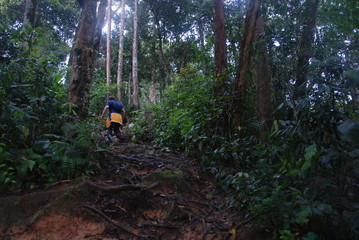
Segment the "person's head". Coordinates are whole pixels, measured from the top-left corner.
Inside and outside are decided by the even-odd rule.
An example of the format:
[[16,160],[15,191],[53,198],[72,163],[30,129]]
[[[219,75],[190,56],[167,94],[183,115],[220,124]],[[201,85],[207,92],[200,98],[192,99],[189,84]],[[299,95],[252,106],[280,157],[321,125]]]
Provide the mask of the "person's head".
[[115,100],[117,99],[113,96],[109,96],[108,98],[109,102],[111,100]]

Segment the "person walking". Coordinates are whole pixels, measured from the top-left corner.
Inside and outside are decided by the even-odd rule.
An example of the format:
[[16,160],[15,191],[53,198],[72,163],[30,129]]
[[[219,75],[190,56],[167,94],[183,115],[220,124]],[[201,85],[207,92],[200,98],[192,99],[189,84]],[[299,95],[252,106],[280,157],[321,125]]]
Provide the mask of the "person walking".
[[120,130],[123,126],[123,115],[125,114],[125,110],[122,104],[123,103],[117,102],[115,97],[111,96],[110,96],[104,108],[100,117],[102,119],[104,116],[107,110],[109,110],[109,112],[108,117],[106,122],[108,122],[111,124],[106,124],[107,129],[108,127],[108,133],[107,131],[108,137],[109,142],[113,142],[112,138],[113,134],[119,139],[121,139],[121,134]]

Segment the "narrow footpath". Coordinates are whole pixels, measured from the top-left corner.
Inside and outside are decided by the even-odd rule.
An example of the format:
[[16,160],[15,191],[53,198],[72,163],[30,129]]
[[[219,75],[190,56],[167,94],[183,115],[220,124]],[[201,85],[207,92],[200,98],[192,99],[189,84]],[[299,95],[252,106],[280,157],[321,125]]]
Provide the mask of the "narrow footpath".
[[91,178],[81,178],[71,181],[65,181],[54,184],[48,188],[21,195],[0,197],[0,240],[71,240],[154,239],[267,239],[253,231],[245,231],[242,222],[243,218],[226,204],[225,197],[219,186],[211,175],[203,170],[198,161],[184,157],[181,153],[176,153],[163,148],[127,143],[114,144],[105,154],[98,169]]

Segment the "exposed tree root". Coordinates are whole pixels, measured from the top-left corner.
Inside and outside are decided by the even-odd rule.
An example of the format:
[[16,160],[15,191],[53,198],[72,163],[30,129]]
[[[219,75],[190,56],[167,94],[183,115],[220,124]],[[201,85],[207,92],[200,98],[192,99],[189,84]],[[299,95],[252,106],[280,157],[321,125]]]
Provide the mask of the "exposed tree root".
[[[161,149],[142,145],[128,144],[113,145],[113,150],[108,150],[100,163],[100,167],[92,178],[80,181],[67,181],[54,184],[44,192],[36,192],[22,196],[5,199],[0,199],[0,211],[4,210],[4,221],[0,222],[0,239],[35,239],[32,232],[39,236],[47,236],[43,230],[34,228],[43,224],[51,216],[61,215],[63,221],[70,221],[67,226],[71,226],[71,219],[76,218],[82,224],[102,224],[99,229],[86,235],[88,240],[103,239],[210,239],[218,240],[225,239],[235,239],[232,233],[235,225],[242,226],[246,223],[228,208],[223,200],[223,194],[211,177],[193,160],[187,159],[178,154],[161,151]],[[63,240],[64,236],[59,235],[57,239],[52,234],[51,237],[38,237],[39,240],[51,239],[56,240]],[[12,226],[20,223],[15,219],[24,219],[18,227],[18,231],[12,231]],[[26,208],[26,203],[31,203],[30,208],[23,212],[17,208]],[[13,202],[20,202],[19,206],[14,206]],[[8,209],[1,206],[5,201]],[[98,221],[99,216],[106,221]],[[94,214],[85,214],[90,211]],[[83,236],[74,234],[70,236]],[[16,213],[16,217],[11,217]]]
[[114,194],[118,193],[122,191],[136,191],[147,190],[157,186],[160,183],[156,182],[148,186],[144,185],[140,185],[126,184],[115,186],[102,186],[89,181],[86,181],[82,184],[85,185],[89,186],[92,188],[104,194]]
[[125,228],[127,227],[122,226],[119,224],[118,224],[112,220],[102,212],[98,209],[94,207],[87,204],[81,204],[80,206],[84,208],[90,209],[92,211],[96,213],[102,217],[110,223],[122,231],[137,237],[144,238],[147,236],[142,236],[135,233],[127,229]]

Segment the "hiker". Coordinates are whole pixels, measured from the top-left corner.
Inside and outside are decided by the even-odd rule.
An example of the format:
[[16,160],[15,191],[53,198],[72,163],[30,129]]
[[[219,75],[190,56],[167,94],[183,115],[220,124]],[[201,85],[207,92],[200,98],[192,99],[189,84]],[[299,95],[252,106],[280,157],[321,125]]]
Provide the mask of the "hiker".
[[116,101],[116,97],[110,96],[104,108],[101,117],[100,115],[101,120],[108,109],[109,110],[109,114],[106,122],[106,126],[108,129],[108,138],[112,143],[112,135],[114,131],[115,136],[119,139],[121,138],[121,134],[120,130],[123,126],[123,114],[125,114],[125,110],[123,106],[120,102]]

